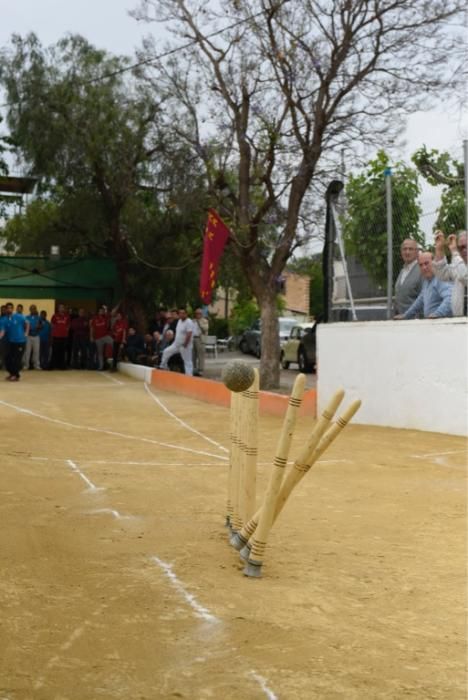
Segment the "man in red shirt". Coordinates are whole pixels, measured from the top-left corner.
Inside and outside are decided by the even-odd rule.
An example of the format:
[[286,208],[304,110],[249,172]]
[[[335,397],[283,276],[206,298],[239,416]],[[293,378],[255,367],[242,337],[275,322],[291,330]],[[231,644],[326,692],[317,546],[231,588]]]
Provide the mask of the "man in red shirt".
[[52,316],[51,321],[52,352],[50,369],[57,369],[66,370],[66,351],[70,326],[70,316],[66,313],[64,304],[59,304],[56,313]]
[[113,348],[113,357],[112,370],[113,372],[117,371],[117,363],[120,351],[125,344],[127,339],[128,323],[120,311],[117,311],[114,317],[114,320],[112,328]]
[[113,346],[113,340],[110,335],[109,322],[109,318],[107,310],[103,305],[98,309],[98,313],[90,320],[90,342],[94,344],[97,355],[97,369],[100,371],[104,369],[104,352],[106,344],[107,345]]

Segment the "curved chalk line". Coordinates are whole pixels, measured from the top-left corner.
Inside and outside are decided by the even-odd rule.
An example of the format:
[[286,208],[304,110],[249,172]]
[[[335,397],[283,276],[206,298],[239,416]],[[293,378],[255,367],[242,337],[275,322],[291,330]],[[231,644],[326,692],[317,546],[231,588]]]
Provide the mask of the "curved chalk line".
[[162,410],[175,420],[183,427],[188,430],[212,444],[224,452],[228,453],[230,451],[219,443],[199,431],[181,419],[175,414],[167,408],[164,404],[150,389],[147,383],[145,381],[144,387],[149,396],[155,401]]
[[124,386],[125,383],[121,381],[116,378],[104,373],[100,373],[99,376],[107,380],[112,382],[117,385]]
[[130,440],[134,440],[147,443],[200,455],[211,457],[223,461],[228,461],[228,458],[220,455],[208,452],[162,442],[153,439],[135,436],[106,429],[89,427],[49,417],[25,408],[0,400],[0,404],[19,412],[43,420],[75,429],[120,437]]

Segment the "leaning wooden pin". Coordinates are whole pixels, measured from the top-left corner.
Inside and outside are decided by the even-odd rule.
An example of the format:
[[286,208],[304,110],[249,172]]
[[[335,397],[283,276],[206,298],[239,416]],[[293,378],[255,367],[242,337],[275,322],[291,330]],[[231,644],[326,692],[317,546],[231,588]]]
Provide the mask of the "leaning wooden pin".
[[[239,422],[239,412],[242,413],[242,403],[248,404],[251,420],[258,410],[258,373],[245,363],[236,361],[227,365],[223,373],[223,381],[231,391],[231,456],[229,468],[227,522],[231,528],[230,544],[239,552],[246,564],[244,574],[250,577],[260,578],[267,541],[271,530],[292,492],[314,464],[327,449],[351,420],[361,405],[361,400],[354,400],[336,421],[332,423],[336,411],[344,396],[344,392],[341,388],[333,396],[319,418],[305,446],[287,472],[287,464],[293,433],[305,386],[305,375],[298,375],[291,394],[279,439],[270,479],[261,505],[249,519],[248,512],[252,513],[252,492],[250,492],[249,507],[245,507],[242,494],[245,490],[238,487],[245,477],[239,471],[244,468],[245,459],[236,447],[241,444],[256,457],[250,461],[250,479],[255,483],[255,466],[257,451],[257,431],[250,432],[248,439],[237,431],[246,430],[246,423]],[[244,391],[244,400],[238,395]],[[237,512],[233,513],[233,500]],[[252,397],[257,402],[252,404]]]

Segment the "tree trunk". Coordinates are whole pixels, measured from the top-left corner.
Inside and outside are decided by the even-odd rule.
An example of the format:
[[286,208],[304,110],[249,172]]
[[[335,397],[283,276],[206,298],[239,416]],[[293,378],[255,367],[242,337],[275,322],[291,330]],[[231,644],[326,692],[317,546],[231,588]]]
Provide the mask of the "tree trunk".
[[260,307],[261,315],[261,351],[260,374],[260,387],[265,390],[271,390],[279,388],[280,372],[279,355],[280,357],[279,328],[276,303],[276,290],[266,290],[266,293],[257,299]]

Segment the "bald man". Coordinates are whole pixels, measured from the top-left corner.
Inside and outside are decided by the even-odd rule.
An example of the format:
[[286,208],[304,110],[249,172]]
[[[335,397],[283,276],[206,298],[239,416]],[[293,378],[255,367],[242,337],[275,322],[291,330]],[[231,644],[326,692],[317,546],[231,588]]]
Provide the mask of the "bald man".
[[428,252],[420,252],[418,258],[418,263],[423,281],[421,291],[417,298],[405,313],[397,316],[394,318],[407,319],[412,319],[417,317],[432,318],[450,317],[452,315],[451,304],[452,289],[453,284],[449,282],[444,282],[435,276],[433,268],[433,262],[432,253]]

